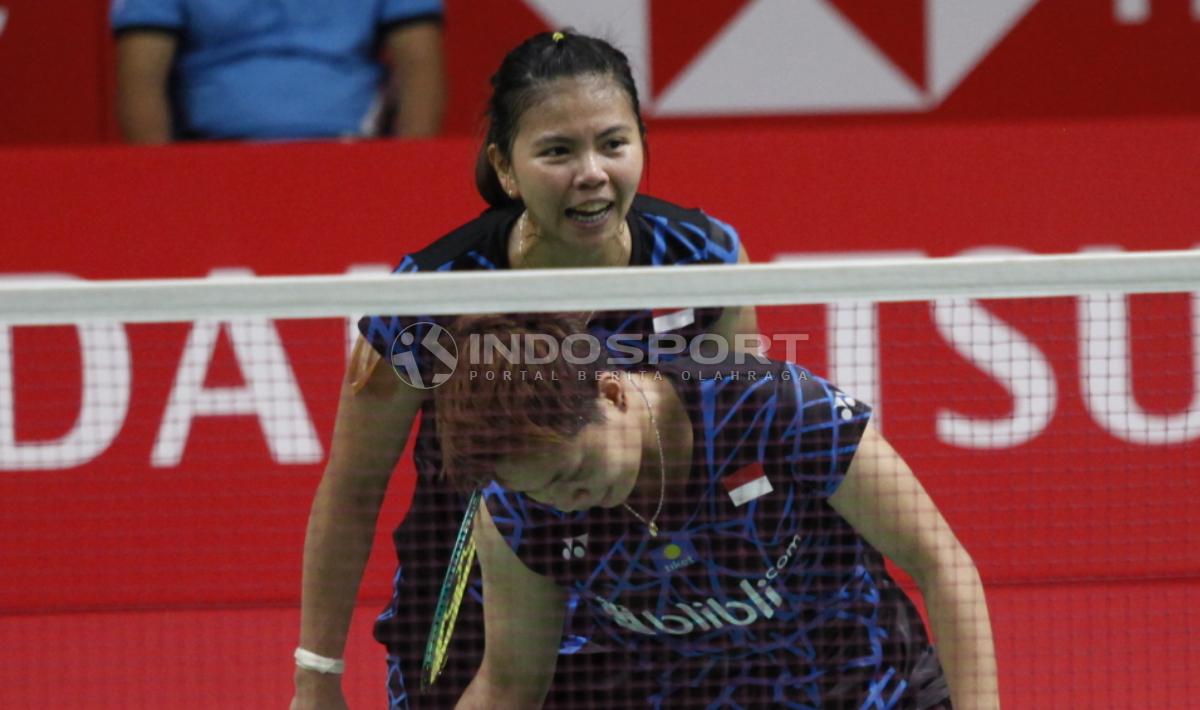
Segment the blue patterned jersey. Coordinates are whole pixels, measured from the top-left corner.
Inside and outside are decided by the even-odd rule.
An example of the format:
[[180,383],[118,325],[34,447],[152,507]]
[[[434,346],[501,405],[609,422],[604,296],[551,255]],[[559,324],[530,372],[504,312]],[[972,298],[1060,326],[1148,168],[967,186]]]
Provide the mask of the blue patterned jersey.
[[[419,668],[429,624],[464,507],[462,496],[437,478],[441,464],[431,397],[423,407],[413,455],[420,477],[409,512],[392,537],[400,563],[396,573],[393,598],[376,623],[375,636],[397,660],[392,671],[393,695],[404,697],[405,678],[413,678]],[[668,266],[736,263],[741,245],[735,229],[698,211],[639,194],[627,218],[631,239],[631,266]],[[490,210],[419,251],[404,257],[395,272],[400,273],[510,269],[507,254],[508,236],[521,211],[516,207]],[[450,319],[415,314],[368,316],[358,323],[363,337],[397,367],[409,362],[416,375],[431,383],[436,362],[429,348],[418,347],[435,323],[443,325]],[[595,313],[588,327],[602,342],[613,333],[640,335],[671,332],[689,339],[710,329],[723,312],[718,308],[659,312],[644,310]],[[451,705],[479,664],[482,646],[482,619],[477,591],[463,603],[448,659],[449,666],[430,697],[416,700],[415,705],[434,707]],[[397,700],[396,708],[407,704]]]
[[[914,605],[887,574],[882,556],[826,503],[845,475],[869,416],[869,408],[803,368],[786,363],[703,366],[682,360],[657,369],[672,383],[691,415],[694,439],[691,473],[685,489],[674,491],[663,506],[656,538],[621,507],[564,513],[492,484],[485,499],[498,528],[526,565],[569,589],[586,604],[588,614],[572,617],[576,630],[598,645],[634,653],[645,675],[646,698],[651,706],[730,707],[761,702],[796,708],[867,707],[910,707],[923,692],[922,708],[944,699],[945,685]],[[696,697],[696,688],[708,688],[709,696]]]

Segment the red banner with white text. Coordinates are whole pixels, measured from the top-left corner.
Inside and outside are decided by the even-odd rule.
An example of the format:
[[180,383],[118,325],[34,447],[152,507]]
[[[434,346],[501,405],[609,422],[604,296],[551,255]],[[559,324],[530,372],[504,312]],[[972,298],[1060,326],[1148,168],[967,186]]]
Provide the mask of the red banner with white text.
[[[328,449],[337,393],[351,332],[348,322],[249,320],[148,325],[105,323],[0,329],[0,427],[0,567],[6,570],[0,610],[21,610],[295,602],[306,513]],[[1189,293],[1113,299],[1102,295],[1029,301],[854,304],[762,310],[765,332],[805,329],[797,357],[879,408],[881,420],[946,510],[991,582],[1191,575],[1200,562],[1187,508],[1200,491],[1190,463],[1199,455],[1196,302]],[[1049,124],[1021,126],[664,131],[655,137],[646,190],[703,209],[735,225],[755,261],[854,255],[940,256],[987,253],[1077,253],[1096,250],[1190,249],[1200,243],[1200,186],[1191,162],[1200,144],[1194,120]],[[11,275],[51,274],[90,279],[386,271],[403,254],[469,218],[483,207],[467,180],[475,145],[451,139],[432,143],[9,151],[0,155],[0,173],[14,178],[0,196],[5,222],[4,271]],[[407,462],[395,479],[365,594],[382,599],[388,592],[387,528],[401,516],[410,475]],[[396,164],[443,165],[446,170],[428,174],[394,170]],[[1129,469],[1154,474],[1130,483]]]

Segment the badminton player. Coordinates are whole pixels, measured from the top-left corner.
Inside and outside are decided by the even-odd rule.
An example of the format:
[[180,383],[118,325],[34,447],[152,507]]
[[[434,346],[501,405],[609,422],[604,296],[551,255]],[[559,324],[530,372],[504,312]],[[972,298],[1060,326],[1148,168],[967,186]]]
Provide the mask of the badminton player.
[[[553,682],[568,592],[582,601],[593,644],[631,653],[635,670],[625,687],[644,708],[996,708],[998,703],[993,643],[983,590],[974,564],[909,468],[872,425],[869,407],[798,365],[781,361],[701,363],[683,359],[649,369],[618,370],[603,363],[576,365],[561,356],[545,365],[516,362],[496,353],[490,360],[462,367],[436,392],[438,425],[448,476],[464,487],[487,486],[475,530],[483,579],[487,647],[482,665],[459,708],[537,708]],[[579,330],[571,318],[483,316],[461,319],[455,336],[546,334],[561,339]],[[913,576],[921,590],[939,646],[934,649],[913,603],[885,569],[885,555]]]
[[[539,33],[511,51],[493,78],[488,130],[476,168],[478,189],[490,207],[484,214],[401,261],[398,273],[592,266],[664,266],[734,263],[747,257],[733,228],[700,212],[636,193],[643,175],[644,131],[636,88],[625,56],[604,41],[570,32]],[[466,500],[438,478],[442,463],[433,424],[431,350],[422,346],[439,319],[413,315],[365,317],[342,391],[329,462],[313,502],[305,545],[301,627],[293,708],[344,707],[339,675],[350,619],[385,490],[419,412],[421,416],[413,454],[419,478],[410,510],[394,535],[398,561],[393,598],[376,623],[375,635],[388,649],[388,698],[392,708],[451,706],[479,664],[482,651],[482,618],[479,603],[470,596],[462,605],[445,672],[429,693],[418,697],[415,686],[439,591]],[[701,333],[756,333],[753,310],[733,308],[595,314],[588,326],[594,334],[674,334],[690,340]],[[574,676],[611,680],[572,666],[592,656],[572,655],[558,669]],[[563,638],[562,651],[577,651],[586,638]]]

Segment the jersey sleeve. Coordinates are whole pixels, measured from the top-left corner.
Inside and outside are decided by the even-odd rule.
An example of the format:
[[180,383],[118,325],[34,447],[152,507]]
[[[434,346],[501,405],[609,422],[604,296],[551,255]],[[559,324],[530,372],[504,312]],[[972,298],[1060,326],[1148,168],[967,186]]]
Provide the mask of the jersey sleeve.
[[871,414],[870,407],[837,388],[831,383],[797,366],[791,366],[787,371],[790,375],[790,394],[794,396],[794,408],[788,420],[784,434],[786,460],[792,476],[804,493],[824,499],[836,492],[851,463]]
[[384,0],[380,14],[380,23],[387,28],[392,28],[416,21],[433,20],[440,20],[443,14],[443,3],[439,0]]
[[183,29],[185,22],[184,9],[182,0],[113,0],[110,7],[110,21],[113,32],[118,33],[134,30],[149,29],[177,32]]
[[[378,353],[386,358],[390,356],[392,347],[398,336],[409,327],[425,319],[419,316],[376,315],[362,316],[358,322],[358,328],[362,336]],[[398,266],[393,271],[393,275],[400,275],[420,271],[411,256],[405,256]]]
[[578,574],[576,567],[584,561],[579,553],[587,544],[587,510],[567,513],[536,502],[522,494],[513,492],[494,482],[483,489],[484,502],[497,529],[520,560],[531,570],[563,586],[568,586],[573,574]]
[[708,261],[714,263],[737,264],[741,249],[741,242],[739,234],[733,226],[718,219],[706,214],[709,224],[707,243]]
[[[437,384],[448,372],[438,365],[443,364],[452,368],[457,354],[445,326],[444,319],[423,315],[367,315],[358,320],[358,329],[363,338],[384,358],[390,362],[397,372],[407,383],[420,389],[428,389]],[[407,255],[393,273],[399,276],[420,270],[411,257]]]

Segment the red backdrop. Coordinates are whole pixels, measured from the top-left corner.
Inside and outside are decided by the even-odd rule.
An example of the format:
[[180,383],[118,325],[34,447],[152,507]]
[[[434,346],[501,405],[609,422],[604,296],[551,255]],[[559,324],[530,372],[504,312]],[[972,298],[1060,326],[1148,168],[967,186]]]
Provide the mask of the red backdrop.
[[[1200,107],[1200,75],[1190,69],[1200,61],[1200,16],[1190,0],[962,0],[958,2],[836,0],[787,3],[774,0],[728,0],[700,3],[678,0],[583,3],[548,0],[446,0],[446,50],[451,93],[446,129],[451,136],[474,133],[488,92],[487,80],[506,50],[533,31],[568,25],[610,37],[628,52],[638,72],[648,112],[660,122],[709,117],[778,117],[790,121],[1002,119],[1194,114]],[[0,101],[0,143],[79,143],[114,139],[112,49],[103,0],[3,0],[0,9]]]
[[[386,264],[481,209],[467,178],[475,133],[491,73],[505,50],[533,31],[567,24],[612,37],[629,53],[641,80],[653,147],[647,191],[704,209],[737,225],[756,261],[814,252],[885,251],[943,256],[991,246],[1041,252],[1191,248],[1200,243],[1199,154],[1200,18],[1189,0],[719,1],[653,0],[601,3],[542,0],[446,1],[446,41],[451,93],[445,140],[410,144],[191,146],[162,150],[15,148],[22,144],[79,144],[114,141],[112,49],[103,1],[0,0],[0,145],[0,273],[55,272],[89,279],[202,275],[227,267],[263,274],[340,273],[356,266]],[[290,451],[274,450],[256,415],[195,416],[176,460],[155,450],[192,339],[205,325],[129,326],[81,335],[72,327],[3,329],[0,347],[13,387],[0,380],[0,407],[12,409],[0,442],[6,454],[68,437],[85,400],[81,369],[129,357],[129,379],[90,393],[92,406],[127,402],[113,435],[86,463],[60,471],[25,463],[0,466],[0,682],[7,707],[265,707],[288,696],[304,521],[329,438],[345,330],[327,322],[276,324],[282,361],[296,381]],[[1199,563],[1190,505],[1199,495],[1194,430],[1179,426],[1174,444],[1132,444],[1103,413],[1104,392],[1081,381],[1084,352],[1076,298],[964,310],[1046,363],[1053,396],[1031,396],[1021,373],[1003,373],[1004,353],[972,354],[943,322],[956,313],[922,304],[884,305],[873,315],[882,418],[976,557],[989,587],[1006,707],[1183,707],[1191,705],[1200,651],[1190,631],[1200,625]],[[1179,296],[1132,298],[1129,313],[1132,392],[1115,406],[1164,417],[1195,411],[1196,303]],[[394,480],[350,638],[346,685],[354,707],[379,705],[383,671],[367,626],[388,592],[392,561],[385,534],[405,508],[406,463]],[[838,369],[826,353],[840,314],[811,307],[762,313],[765,330],[804,328],[812,337],[800,353],[815,369]],[[1003,448],[963,449],[936,430],[947,412],[978,422],[1038,421],[1029,439]],[[233,337],[223,328],[199,378],[206,391],[249,386]]]
[[[1017,379],[991,374],[945,336],[927,304],[884,305],[878,313],[882,418],[975,555],[992,592],[1005,678],[1020,707],[1107,701],[1116,688],[1135,706],[1156,697],[1177,705],[1198,654],[1186,634],[1200,554],[1188,508],[1200,492],[1192,463],[1200,451],[1194,438],[1162,445],[1132,444],[1099,423],[1080,376],[1081,346],[1075,298],[1000,304],[985,309],[1046,359],[1056,393],[1040,406],[1048,418],[1032,439],[1005,448],[964,449],[936,434],[936,420],[944,410],[983,420],[1004,420],[1015,413]],[[213,638],[180,651],[180,678],[197,662],[218,682],[250,692],[236,670],[211,666],[232,656],[254,664],[265,648],[272,661],[253,680],[285,696],[304,523],[330,432],[346,337],[341,323],[279,322],[280,351],[296,378],[300,406],[290,421],[310,423],[317,449],[280,464],[256,416],[197,416],[176,462],[154,464],[154,450],[195,324],[125,327],[131,361],[128,411],[112,442],[83,465],[65,469],[0,471],[0,612],[13,616],[6,675],[34,706],[56,696],[49,674],[35,687],[21,669],[50,673],[70,633],[116,634],[115,653],[174,653],[183,634],[160,624],[204,625],[213,609],[258,609],[251,616],[223,615]],[[1200,174],[1194,170],[1200,124],[1188,118],[1094,122],[1052,121],[1012,125],[705,128],[655,131],[647,189],[685,204],[696,204],[736,225],[758,261],[809,252],[908,250],[939,257],[985,246],[1065,253],[1106,246],[1134,249],[1192,248],[1200,239]],[[467,178],[475,147],[468,139],[430,142],[7,150],[1,153],[4,271],[66,273],[89,279],[205,275],[218,268],[246,268],[260,274],[339,273],[361,264],[387,264],[480,209]],[[15,442],[28,445],[65,436],[81,407],[85,344],[72,327],[10,329]],[[1131,360],[1135,403],[1151,413],[1174,415],[1193,407],[1194,345],[1186,296],[1134,298]],[[404,506],[407,466],[395,481],[363,594],[365,620],[387,595],[391,564],[385,534]],[[831,366],[824,351],[833,328],[823,307],[763,314],[767,330],[803,327],[814,336],[800,354],[819,371]],[[226,331],[200,377],[205,388],[240,387],[249,381]],[[1105,643],[1104,682],[1066,693],[1052,675],[1095,668],[1097,643]],[[1030,673],[1045,674],[1048,690],[1031,689],[1018,680]],[[404,165],[446,166],[432,172],[396,169]],[[354,638],[369,646],[360,620]],[[307,440],[301,425],[290,441]]]

